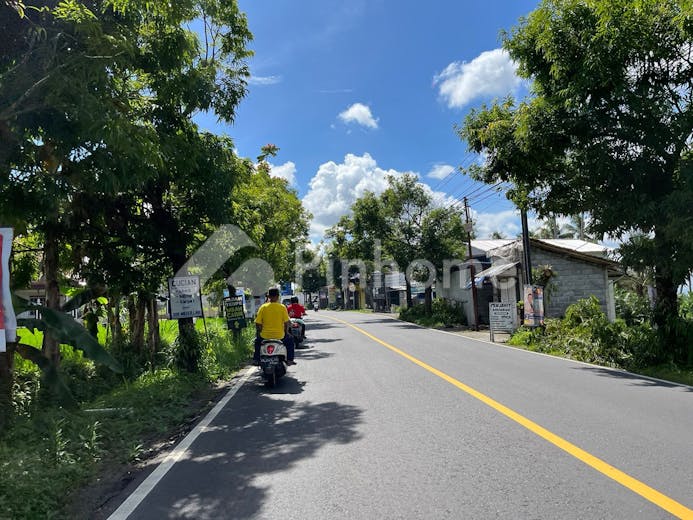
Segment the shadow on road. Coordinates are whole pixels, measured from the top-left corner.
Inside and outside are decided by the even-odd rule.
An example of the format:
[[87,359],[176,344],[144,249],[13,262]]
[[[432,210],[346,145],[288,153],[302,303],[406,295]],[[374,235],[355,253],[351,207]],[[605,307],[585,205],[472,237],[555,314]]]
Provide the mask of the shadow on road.
[[306,335],[312,330],[323,330],[343,327],[343,325],[336,323],[318,322],[320,323],[311,322],[310,320],[306,320]]
[[329,352],[325,352],[313,349],[301,349],[296,357],[296,361],[299,363],[305,361],[309,361],[323,359],[334,356],[334,354]]
[[685,385],[654,379],[639,375],[619,370],[602,367],[588,367],[582,366],[573,368],[576,370],[588,371],[596,374],[600,376],[622,379],[631,381],[633,385],[652,387],[657,387],[677,389],[693,392],[693,388]]
[[[259,394],[282,395],[296,395],[302,393],[307,382],[295,379],[290,373],[281,378],[280,379],[274,388],[267,387],[264,380],[258,371],[254,380],[252,378],[247,384]],[[256,384],[253,385],[253,380]]]
[[[235,404],[222,412],[206,432],[194,443],[185,459],[179,462],[150,496],[152,507],[145,512],[140,509],[130,518],[150,518],[243,519],[260,517],[263,504],[268,498],[269,481],[264,478],[275,472],[286,470],[303,459],[311,458],[319,450],[330,444],[346,444],[358,440],[357,426],[362,422],[362,409],[334,402],[320,403],[286,401],[260,394],[246,385],[234,400]],[[291,488],[277,495],[283,495],[287,509],[291,507]],[[282,382],[292,385],[289,379]]]
[[387,324],[392,326],[396,328],[407,329],[413,329],[422,330],[423,327],[413,324],[393,319],[383,318],[377,319],[369,319],[358,321],[352,322],[357,325],[382,324]]
[[311,338],[306,340],[307,341],[307,345],[309,346],[315,343],[329,343],[341,341],[343,340],[340,338],[321,338],[315,339]]

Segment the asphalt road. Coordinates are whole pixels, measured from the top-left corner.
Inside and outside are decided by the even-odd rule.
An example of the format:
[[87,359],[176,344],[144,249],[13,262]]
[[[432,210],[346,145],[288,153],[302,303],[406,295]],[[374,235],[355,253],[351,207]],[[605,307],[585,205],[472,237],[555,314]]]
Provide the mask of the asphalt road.
[[136,481],[126,493],[136,492],[111,519],[193,518],[198,519],[580,519],[613,518],[624,519],[693,518],[693,388],[660,382],[625,373],[536,354],[402,323],[381,315],[320,311],[307,317],[308,349],[297,351],[297,363],[275,389],[267,390],[251,368],[208,425],[200,428],[177,453],[178,462],[169,461],[136,490]]

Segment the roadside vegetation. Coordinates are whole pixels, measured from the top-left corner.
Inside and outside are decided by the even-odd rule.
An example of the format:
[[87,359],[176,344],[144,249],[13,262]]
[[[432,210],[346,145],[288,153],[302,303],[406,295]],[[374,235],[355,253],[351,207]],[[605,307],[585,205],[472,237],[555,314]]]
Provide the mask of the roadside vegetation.
[[[206,333],[201,319],[196,322],[196,333],[203,347],[200,372],[191,373],[176,366],[177,322],[168,320],[161,323],[162,345],[153,362],[143,359],[126,346],[107,342],[107,349],[125,367],[124,374],[118,375],[97,365],[70,347],[61,346],[62,361],[59,372],[79,405],[75,407],[57,406],[40,370],[32,363],[19,359],[15,367],[14,418],[0,438],[0,458],[4,483],[0,491],[3,506],[2,519],[75,518],[75,492],[95,481],[96,476],[108,474],[122,475],[134,464],[151,456],[159,444],[184,432],[215,397],[217,393],[238,369],[246,364],[252,352],[252,331],[247,327],[236,343],[222,319],[206,319]],[[42,334],[21,330],[22,341],[40,343]],[[105,329],[100,327],[100,337],[105,338]],[[90,512],[81,510],[84,516]]]
[[693,385],[693,359],[689,359],[693,341],[693,295],[689,293],[679,297],[680,318],[677,322],[676,339],[676,349],[682,351],[678,358],[686,351],[689,356],[688,363],[677,362],[672,356],[672,345],[662,345],[664,335],[659,334],[653,322],[652,309],[647,299],[631,292],[620,290],[617,294],[617,319],[612,324],[603,312],[596,298],[583,299],[568,307],[564,319],[547,319],[544,327],[531,329],[522,327],[509,339],[508,344],[538,352],[565,357],[602,366],[618,368],[661,379]]
[[[617,320],[610,322],[595,297],[580,300],[568,307],[564,317],[546,319],[544,326],[535,328],[521,327],[510,337],[507,344],[533,351],[577,360],[602,366],[623,369],[636,373],[674,382],[693,385],[693,359],[683,363],[672,357],[672,347],[662,345],[663,335],[658,333],[654,320],[652,306],[647,298],[627,289],[617,287],[616,294]],[[433,299],[432,313],[427,311],[424,305],[419,304],[399,311],[399,319],[431,328],[466,327],[467,323],[461,306],[441,299]],[[679,296],[680,315],[675,333],[677,340],[677,358],[684,356],[693,356],[693,292]]]
[[438,328],[448,328],[468,325],[467,324],[462,305],[457,303],[448,301],[440,298],[435,298],[432,303],[432,307],[430,311],[427,310],[425,305],[416,305],[399,311],[399,319],[420,325],[425,327]]
[[163,434],[185,423],[248,358],[249,337],[234,338],[220,319],[193,322],[193,318],[160,321],[168,279],[184,271],[188,259],[223,226],[232,225],[248,238],[243,247],[224,247],[229,256],[201,290],[219,305],[225,289],[234,295],[240,269],[252,258],[266,262],[277,280],[291,279],[295,249],[306,243],[309,217],[289,182],[272,175],[268,159],[280,150],[273,143],[261,147],[256,158],[239,157],[231,138],[200,129],[194,119],[203,112],[230,123],[248,89],[251,35],[246,17],[234,0],[182,0],[171,3],[107,0],[103,2],[0,0],[0,28],[4,36],[0,72],[0,227],[13,229],[8,281],[12,293],[25,299],[14,303],[20,325],[18,342],[8,335],[7,352],[0,352],[0,473],[3,477],[0,518],[26,519],[70,517],[66,510],[71,494],[113,465],[138,461]]

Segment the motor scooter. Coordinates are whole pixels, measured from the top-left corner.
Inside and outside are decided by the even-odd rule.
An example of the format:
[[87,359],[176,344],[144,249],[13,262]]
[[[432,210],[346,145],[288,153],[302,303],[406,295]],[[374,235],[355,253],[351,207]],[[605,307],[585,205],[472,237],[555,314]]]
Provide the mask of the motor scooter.
[[294,340],[295,347],[298,348],[303,341],[304,337],[303,329],[305,325],[303,320],[298,318],[290,318],[290,325],[289,330]]
[[285,375],[287,371],[287,350],[281,339],[264,339],[260,345],[260,363],[259,365],[262,376],[264,378],[266,386],[273,387],[277,384],[278,379]]

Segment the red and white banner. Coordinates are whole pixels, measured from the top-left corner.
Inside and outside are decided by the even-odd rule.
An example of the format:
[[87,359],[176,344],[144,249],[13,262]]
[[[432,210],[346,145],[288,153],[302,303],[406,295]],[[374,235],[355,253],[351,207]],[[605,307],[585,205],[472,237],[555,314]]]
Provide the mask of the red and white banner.
[[0,352],[6,352],[6,344],[16,342],[16,328],[17,330],[16,318],[12,304],[9,280],[9,260],[12,246],[13,232],[13,228],[0,228],[0,335]]

